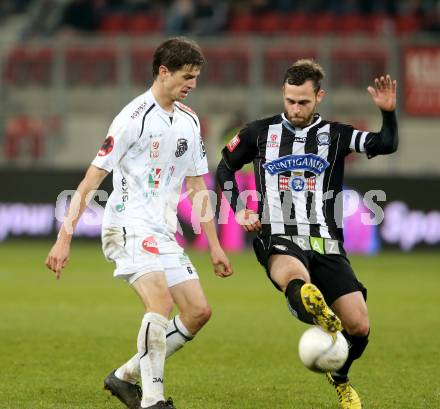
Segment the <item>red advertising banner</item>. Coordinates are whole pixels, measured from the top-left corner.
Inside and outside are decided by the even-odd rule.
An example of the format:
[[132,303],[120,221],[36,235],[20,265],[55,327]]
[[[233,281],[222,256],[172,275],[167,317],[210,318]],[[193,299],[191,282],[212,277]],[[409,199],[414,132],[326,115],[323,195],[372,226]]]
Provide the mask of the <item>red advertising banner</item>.
[[404,77],[405,81],[404,104],[405,110],[407,114],[418,116],[423,116],[440,115],[440,47],[409,47],[405,49],[404,64]]

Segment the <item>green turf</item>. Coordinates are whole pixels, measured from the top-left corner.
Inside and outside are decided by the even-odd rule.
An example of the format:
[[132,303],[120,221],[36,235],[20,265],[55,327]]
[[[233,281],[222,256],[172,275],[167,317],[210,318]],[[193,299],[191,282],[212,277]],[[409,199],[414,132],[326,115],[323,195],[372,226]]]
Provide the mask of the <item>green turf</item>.
[[[110,399],[101,389],[103,379],[109,371],[134,353],[135,339],[142,313],[139,301],[126,284],[111,277],[112,266],[104,261],[98,243],[74,242],[72,259],[61,280],[57,282],[42,264],[50,244],[44,241],[11,241],[0,244],[0,408],[21,409],[122,408],[114,398]],[[178,409],[232,409],[236,408],[323,409],[337,409],[336,394],[322,376],[307,371],[299,362],[296,349],[299,336],[306,326],[293,319],[287,310],[283,296],[272,288],[251,253],[231,255],[236,274],[228,279],[217,279],[211,272],[206,254],[190,253],[197,267],[214,313],[211,321],[198,337],[168,361],[166,371],[166,393],[172,395]],[[354,365],[351,376],[367,409],[440,409],[440,308],[438,297],[440,282],[440,256],[434,253],[401,254],[389,253],[374,258],[352,257],[352,262],[359,277],[369,289],[369,306],[372,325],[371,341],[363,358]]]

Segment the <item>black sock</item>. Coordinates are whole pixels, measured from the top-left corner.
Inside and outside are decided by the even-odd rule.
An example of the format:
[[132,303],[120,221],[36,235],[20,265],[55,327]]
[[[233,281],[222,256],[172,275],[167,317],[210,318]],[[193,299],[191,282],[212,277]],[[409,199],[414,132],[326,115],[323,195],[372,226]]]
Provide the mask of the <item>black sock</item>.
[[351,366],[354,360],[358,359],[363,353],[367,346],[368,342],[369,332],[366,336],[358,337],[360,336],[349,335],[344,329],[342,332],[348,343],[349,347],[349,352],[347,360],[343,366],[332,376],[337,383],[346,382],[348,378],[348,373]]
[[310,324],[314,324],[313,316],[307,312],[303,304],[300,291],[302,286],[305,284],[305,281],[298,279],[292,279],[287,286],[285,293],[287,300],[289,309],[293,315],[297,317],[301,321]]

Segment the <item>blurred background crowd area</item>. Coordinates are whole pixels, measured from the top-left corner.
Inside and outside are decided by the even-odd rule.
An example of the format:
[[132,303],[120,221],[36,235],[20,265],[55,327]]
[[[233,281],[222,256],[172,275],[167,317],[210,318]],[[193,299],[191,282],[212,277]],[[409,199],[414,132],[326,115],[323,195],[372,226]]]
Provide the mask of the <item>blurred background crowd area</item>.
[[353,154],[347,162],[351,173],[360,175],[427,174],[440,175],[440,163],[434,155],[426,155],[426,145],[440,152],[440,140],[437,136],[440,123],[440,38],[436,30],[440,7],[440,0],[356,0],[321,1],[255,0],[222,1],[206,0],[1,0],[0,8],[0,169],[82,169],[89,164],[105,136],[112,119],[126,103],[146,89],[151,82],[151,62],[155,47],[168,36],[184,34],[200,42],[207,61],[198,82],[198,88],[186,101],[200,116],[211,169],[217,164],[222,146],[247,122],[282,110],[280,87],[285,70],[298,58],[314,58],[325,68],[327,75],[323,84],[328,94],[318,110],[326,117],[352,124],[361,129],[378,130],[381,118],[365,89],[377,76],[389,72],[399,83],[398,108],[401,131],[401,147],[395,156],[370,161]]
[[[375,252],[383,245],[406,250],[414,248],[440,248],[440,137],[440,42],[439,31],[440,1],[435,0],[326,0],[295,1],[281,0],[215,1],[203,0],[0,0],[0,173],[3,183],[0,192],[0,241],[10,236],[51,236],[57,229],[53,219],[54,205],[61,192],[75,188],[105,139],[111,121],[129,101],[146,90],[152,82],[151,66],[154,50],[166,37],[184,34],[200,44],[207,61],[197,82],[197,89],[184,101],[199,115],[211,173],[207,177],[208,187],[214,188],[213,173],[219,160],[222,147],[249,121],[283,112],[281,82],[287,68],[298,58],[313,58],[324,67],[326,74],[323,84],[326,95],[318,110],[325,118],[351,124],[359,129],[378,131],[381,125],[381,116],[366,89],[379,76],[389,72],[398,82],[399,151],[395,154],[368,160],[362,155],[349,155],[346,162],[346,186],[361,193],[383,191],[387,201],[379,203],[384,210],[386,223],[378,228],[362,222],[362,196],[352,219],[346,219],[346,246],[350,251]],[[243,249],[245,238],[240,227],[232,221],[221,228],[222,243],[229,249]],[[239,183],[242,189],[254,189],[251,165],[240,172]],[[99,223],[91,225],[84,223],[80,235],[99,237]],[[187,224],[191,218],[189,203],[183,203],[178,216]],[[193,236],[194,245],[207,243],[203,236]],[[111,191],[111,179],[107,178],[103,187]]]
[[[29,20],[22,33],[23,37],[34,36],[49,36],[56,32],[83,33],[92,33],[96,32],[138,34],[153,32],[166,34],[215,35],[221,33],[261,33],[268,34],[293,33],[301,31],[336,33],[362,32],[376,34],[386,30],[395,31],[399,34],[420,31],[440,31],[440,0],[312,0],[308,1],[270,0],[100,0],[1,0],[0,5],[0,19],[13,15],[28,14]],[[315,20],[311,25],[310,18]]]

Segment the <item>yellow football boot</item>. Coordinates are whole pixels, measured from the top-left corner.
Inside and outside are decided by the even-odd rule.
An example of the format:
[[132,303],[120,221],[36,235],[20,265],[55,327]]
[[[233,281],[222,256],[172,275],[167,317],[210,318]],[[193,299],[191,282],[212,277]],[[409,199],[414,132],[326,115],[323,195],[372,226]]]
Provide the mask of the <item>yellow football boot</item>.
[[342,383],[336,383],[329,372],[326,375],[327,379],[331,385],[335,387],[338,397],[340,409],[362,409],[362,405],[359,397],[357,393],[349,381]]
[[327,305],[321,292],[314,284],[304,284],[301,288],[301,297],[306,311],[314,317],[317,324],[321,326],[326,331],[334,334],[338,331],[342,331],[343,328],[340,320]]

